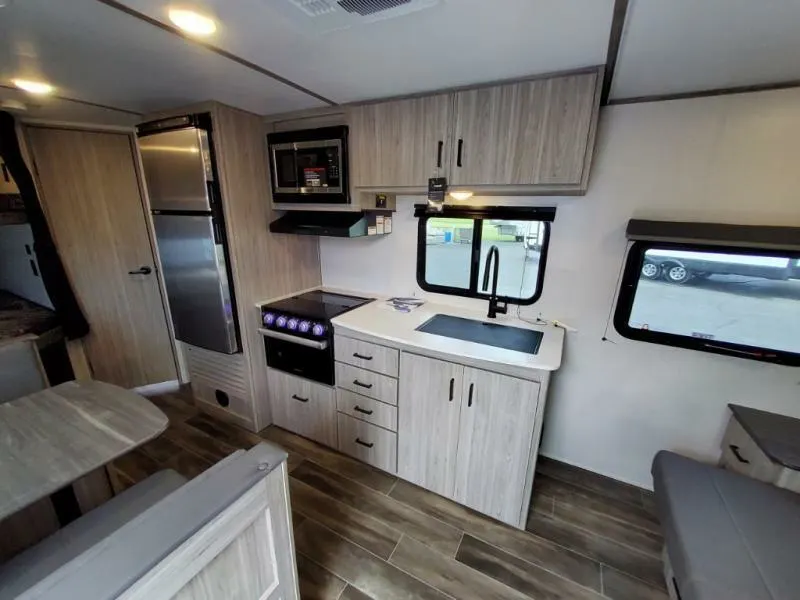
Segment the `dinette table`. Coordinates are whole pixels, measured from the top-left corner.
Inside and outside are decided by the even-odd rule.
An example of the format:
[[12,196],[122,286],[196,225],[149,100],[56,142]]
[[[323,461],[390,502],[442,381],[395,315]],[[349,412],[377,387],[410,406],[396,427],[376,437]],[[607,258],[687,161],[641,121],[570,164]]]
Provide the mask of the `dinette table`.
[[168,418],[149,400],[131,391],[106,383],[89,380],[64,383],[5,403],[0,406],[0,521],[22,509],[60,490],[69,489],[70,484],[161,434],[168,427]]

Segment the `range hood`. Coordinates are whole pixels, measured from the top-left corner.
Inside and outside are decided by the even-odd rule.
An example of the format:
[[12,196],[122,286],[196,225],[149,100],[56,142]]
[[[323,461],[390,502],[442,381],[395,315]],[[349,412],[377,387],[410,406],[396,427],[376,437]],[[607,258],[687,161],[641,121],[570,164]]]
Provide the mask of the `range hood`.
[[360,237],[369,235],[368,227],[375,224],[375,215],[364,211],[360,212],[331,212],[309,211],[289,211],[269,225],[269,230],[274,233],[309,235],[337,237]]

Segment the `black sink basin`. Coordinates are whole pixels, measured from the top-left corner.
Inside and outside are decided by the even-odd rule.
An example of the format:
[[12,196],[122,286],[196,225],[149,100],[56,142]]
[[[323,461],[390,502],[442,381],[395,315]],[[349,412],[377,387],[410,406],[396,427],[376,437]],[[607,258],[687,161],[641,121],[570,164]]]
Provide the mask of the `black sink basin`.
[[483,322],[441,314],[437,314],[415,329],[421,332],[522,352],[534,355],[538,353],[543,336],[542,332],[515,327]]

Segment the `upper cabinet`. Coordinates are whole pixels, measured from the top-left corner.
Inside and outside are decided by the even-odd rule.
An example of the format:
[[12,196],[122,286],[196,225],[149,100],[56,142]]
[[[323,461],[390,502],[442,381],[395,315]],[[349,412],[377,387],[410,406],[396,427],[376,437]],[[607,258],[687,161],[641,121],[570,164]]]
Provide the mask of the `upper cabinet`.
[[455,154],[448,181],[454,185],[581,185],[594,110],[597,72],[463,91],[455,94]]
[[598,115],[602,77],[598,69],[578,73],[410,99],[356,106],[350,109],[351,169],[353,188],[426,188],[428,177],[446,176],[451,186],[485,189],[513,186],[524,193],[584,193],[586,189]]
[[449,140],[452,116],[453,98],[450,93],[431,96],[356,106],[350,111],[350,168],[354,187],[402,187],[427,185],[428,178],[436,176],[437,170],[449,165],[451,147]]

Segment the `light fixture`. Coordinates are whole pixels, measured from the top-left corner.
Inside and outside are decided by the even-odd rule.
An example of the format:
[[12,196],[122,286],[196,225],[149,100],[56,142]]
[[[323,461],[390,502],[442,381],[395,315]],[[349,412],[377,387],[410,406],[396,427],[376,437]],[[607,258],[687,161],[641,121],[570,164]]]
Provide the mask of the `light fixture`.
[[448,193],[452,198],[458,201],[463,201],[468,199],[473,196],[473,192],[469,191],[452,191]]
[[205,36],[213,34],[217,29],[215,21],[211,18],[191,10],[181,9],[170,9],[168,15],[173,24],[182,30],[192,35]]
[[22,79],[14,79],[12,82],[16,87],[32,94],[41,95],[45,95],[50,93],[54,90],[53,86],[45,82]]

